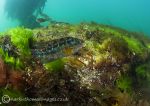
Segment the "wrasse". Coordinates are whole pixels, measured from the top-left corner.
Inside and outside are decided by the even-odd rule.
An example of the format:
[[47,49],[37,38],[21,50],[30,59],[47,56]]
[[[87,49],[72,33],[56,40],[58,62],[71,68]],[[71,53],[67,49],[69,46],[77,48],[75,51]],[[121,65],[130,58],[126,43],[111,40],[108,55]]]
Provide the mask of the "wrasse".
[[48,21],[49,21],[49,19],[43,18],[40,18],[36,19],[36,22],[41,23]]
[[66,37],[64,38],[56,39],[49,42],[40,42],[36,44],[35,43],[31,49],[32,53],[32,56],[40,60],[41,60],[42,63],[46,63],[56,59],[68,56],[70,56],[78,52],[80,48],[81,50],[83,41],[81,39],[70,37]]

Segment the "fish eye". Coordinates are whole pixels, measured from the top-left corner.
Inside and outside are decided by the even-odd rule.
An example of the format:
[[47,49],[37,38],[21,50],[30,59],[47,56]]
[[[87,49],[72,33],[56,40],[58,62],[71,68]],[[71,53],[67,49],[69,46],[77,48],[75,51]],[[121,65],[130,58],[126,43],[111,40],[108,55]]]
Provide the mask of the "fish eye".
[[70,44],[71,44],[73,40],[74,39],[70,38],[68,40],[67,38],[67,43]]

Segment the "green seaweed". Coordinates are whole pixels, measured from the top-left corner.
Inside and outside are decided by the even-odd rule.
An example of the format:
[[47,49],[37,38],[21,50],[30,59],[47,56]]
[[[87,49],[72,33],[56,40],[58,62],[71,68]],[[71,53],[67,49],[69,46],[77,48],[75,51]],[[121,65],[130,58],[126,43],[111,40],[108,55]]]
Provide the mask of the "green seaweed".
[[147,46],[150,50],[150,44],[149,44]]
[[145,69],[146,68],[145,65],[143,65],[136,68],[136,74],[141,77],[145,78],[147,75],[147,73]]
[[30,50],[29,47],[31,42],[32,44],[32,37],[33,33],[32,30],[21,27],[16,27],[18,28],[11,29],[9,32],[9,33],[11,36],[11,41],[20,51],[21,55],[27,56],[30,55]]
[[5,54],[2,48],[0,48],[0,57],[4,58],[5,56]]
[[130,51],[136,53],[134,54],[139,54],[143,53],[145,48],[144,47],[139,39],[141,38],[138,39],[136,35],[138,34],[136,33],[130,33],[121,29],[117,28],[110,27],[106,26],[101,26],[103,27],[103,31],[107,34],[111,36],[109,37],[113,36],[117,37],[122,38],[127,42],[128,46],[128,49],[129,47]]
[[105,39],[102,44],[101,47],[103,50],[111,52],[116,51],[123,53],[128,52],[128,47],[126,42],[123,38],[119,37],[110,37],[106,39]]
[[145,64],[141,65],[136,68],[136,73],[139,80],[138,79],[139,83],[144,84],[144,83],[149,84],[150,82],[150,63]]
[[124,36],[123,38],[125,39],[128,44],[129,49],[133,52],[137,54],[143,53],[144,47],[141,43],[141,42],[134,38],[132,38]]
[[4,36],[3,35],[2,31],[1,33],[0,31],[0,37]]
[[60,71],[64,69],[65,61],[65,59],[58,59],[56,60],[51,62],[44,65],[47,70],[51,72],[55,72]]
[[22,97],[23,97],[22,93],[18,91],[10,89],[1,89],[1,93],[3,93],[3,95],[7,95],[13,98]]
[[5,53],[0,47],[0,56],[3,58],[4,62],[9,64],[14,65],[15,64],[15,60],[14,57],[12,57],[8,56],[8,53]]
[[[132,33],[127,32],[108,26],[99,25],[95,23],[89,24],[84,23],[80,25],[74,25],[76,26],[60,23],[56,25],[51,25],[51,27],[44,28],[32,30],[37,37],[35,39],[42,44],[44,42],[51,42],[52,39],[57,39],[61,37],[71,36],[72,37],[76,37],[84,40],[83,47],[76,56],[61,58],[48,63],[44,64],[44,68],[43,67],[40,61],[33,58],[30,60],[32,64],[28,63],[27,59],[21,60],[25,64],[27,72],[31,71],[32,72],[28,78],[38,79],[43,73],[44,69],[49,72],[44,73],[44,79],[42,77],[38,82],[42,87],[44,86],[48,91],[52,91],[50,95],[55,95],[51,89],[52,87],[48,88],[45,84],[49,78],[45,76],[45,74],[54,73],[50,76],[53,80],[53,74],[57,75],[60,71],[64,74],[68,70],[74,71],[77,74],[70,73],[72,77],[78,78],[70,83],[76,83],[83,84],[85,77],[90,78],[89,74],[94,75],[91,77],[97,82],[88,82],[92,86],[92,91],[97,92],[102,90],[99,89],[103,89],[107,92],[111,89],[113,93],[112,94],[100,93],[100,101],[103,101],[103,98],[108,97],[108,102],[112,100],[113,97],[118,96],[120,100],[116,100],[121,102],[123,100],[128,104],[138,89],[141,90],[139,86],[144,85],[142,88],[148,87],[146,85],[149,85],[150,81],[150,70],[149,64],[145,64],[149,59],[147,51],[150,49],[148,49],[149,41],[144,42],[138,37]],[[19,58],[15,59],[2,52],[2,57],[7,57],[5,61],[6,62],[15,66],[15,67],[19,66],[20,60],[26,54],[30,54],[30,40],[28,39],[33,39],[32,35],[28,37],[25,36],[24,32],[29,31],[29,29],[21,28],[17,28],[13,38],[12,36],[11,39],[12,43],[18,48],[20,54],[21,54]],[[27,90],[30,91],[25,93],[28,95],[42,97],[43,94],[47,93],[47,90],[43,93],[43,89],[39,89],[39,86],[35,86],[34,80],[33,82],[28,82],[30,87],[34,86],[36,88]],[[60,86],[56,81],[56,76],[54,76],[54,84],[57,84],[56,88],[58,88],[63,91],[66,91],[65,86],[67,86],[62,83],[65,81],[61,81]],[[91,65],[85,65],[81,62],[83,57],[83,62],[90,61],[90,56],[93,56],[92,60],[93,64]],[[110,88],[113,87],[114,89],[114,81],[116,81],[115,86],[116,91]],[[90,92],[89,85],[84,87]],[[81,73],[78,73],[78,69],[81,70]],[[20,42],[26,38],[25,42]],[[37,94],[32,93],[33,89],[36,93]],[[74,92],[73,95],[79,97]],[[27,49],[28,53],[24,53]],[[40,70],[38,67],[39,63],[40,65]],[[95,93],[92,97],[96,97]],[[34,64],[34,61],[37,61],[37,63]],[[138,86],[137,90],[134,88]],[[143,95],[146,93],[142,91]],[[16,40],[15,43],[12,39]],[[141,58],[145,56],[145,59]],[[87,68],[89,70],[83,70]],[[42,73],[39,73],[42,69]],[[93,74],[89,71],[92,71]],[[11,36],[14,34],[10,34]],[[22,45],[26,45],[25,47]],[[41,48],[43,47],[39,45]],[[19,35],[16,34],[19,33]],[[16,37],[19,36],[19,38]],[[102,85],[105,84],[105,86]]]
[[124,75],[122,76],[118,79],[116,80],[116,84],[118,88],[122,90],[122,91],[131,92],[132,81],[130,77]]
[[15,58],[11,56],[9,56],[7,52],[5,53],[0,47],[0,57],[2,57],[2,58],[6,64],[8,64],[14,68],[15,69],[19,69],[23,68],[23,64],[20,60],[19,58]]
[[[8,100],[8,103],[4,103],[2,102],[4,101],[0,102],[4,104],[2,105],[9,105],[7,104],[14,102],[12,103],[18,106],[21,106],[19,105],[24,106],[28,106],[29,105],[28,101],[22,101],[21,102],[21,98],[23,100],[25,97],[25,95],[19,91],[11,89],[0,88],[0,97],[8,97],[4,100]],[[13,98],[14,101],[12,101]],[[9,100],[10,98],[10,102]]]
[[89,49],[96,55],[98,55],[99,54],[100,46],[97,42],[93,41],[89,41],[87,39],[84,43],[84,44],[87,49],[91,48]]

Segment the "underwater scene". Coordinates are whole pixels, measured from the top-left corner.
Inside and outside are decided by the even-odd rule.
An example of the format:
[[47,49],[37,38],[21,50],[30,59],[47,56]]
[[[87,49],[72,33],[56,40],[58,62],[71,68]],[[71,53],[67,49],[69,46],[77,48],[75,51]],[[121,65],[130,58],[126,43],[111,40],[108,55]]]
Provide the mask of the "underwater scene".
[[150,13],[149,9],[150,5],[150,1],[146,0],[89,0],[0,0],[0,79],[0,106],[150,106]]

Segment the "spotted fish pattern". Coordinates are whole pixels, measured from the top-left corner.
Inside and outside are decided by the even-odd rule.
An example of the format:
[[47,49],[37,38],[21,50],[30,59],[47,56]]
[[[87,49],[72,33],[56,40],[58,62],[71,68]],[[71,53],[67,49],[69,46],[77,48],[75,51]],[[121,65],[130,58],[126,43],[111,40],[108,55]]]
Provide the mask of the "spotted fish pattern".
[[44,63],[57,59],[63,57],[67,56],[72,55],[78,51],[78,50],[82,48],[83,40],[77,38],[71,37],[65,37],[63,38],[57,39],[47,42],[39,42],[34,44],[31,49],[31,52],[33,56],[34,57],[40,60]]

